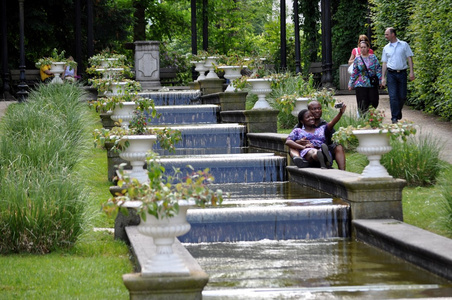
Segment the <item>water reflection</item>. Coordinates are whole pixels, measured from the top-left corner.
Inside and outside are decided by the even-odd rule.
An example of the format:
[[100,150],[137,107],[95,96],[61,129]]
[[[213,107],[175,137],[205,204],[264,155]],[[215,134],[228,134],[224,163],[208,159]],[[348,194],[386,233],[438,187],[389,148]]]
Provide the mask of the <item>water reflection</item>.
[[184,244],[210,277],[209,283],[204,290],[203,299],[375,299],[431,297],[450,296],[452,292],[452,285],[447,280],[432,274],[387,253],[359,242],[343,239],[334,240],[304,240],[275,241],[265,240],[253,242]]

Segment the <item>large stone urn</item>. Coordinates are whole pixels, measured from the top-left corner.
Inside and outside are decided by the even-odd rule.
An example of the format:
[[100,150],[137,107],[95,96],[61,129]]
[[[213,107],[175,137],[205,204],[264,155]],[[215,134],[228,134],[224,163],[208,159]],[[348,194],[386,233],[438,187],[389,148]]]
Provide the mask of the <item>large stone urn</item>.
[[130,121],[133,119],[137,105],[135,102],[129,101],[131,102],[123,102],[116,105],[115,106],[111,115],[111,119],[115,121],[116,122],[120,122],[122,128],[127,129],[129,128]]
[[50,73],[51,71],[54,75],[54,77],[51,82],[51,83],[55,83],[62,84],[63,82],[61,75],[64,71],[65,62],[54,62],[51,64]]
[[108,89],[105,93],[104,91],[105,96],[110,97],[110,96],[121,95],[125,93],[127,82],[123,81],[113,81],[109,83],[108,84]]
[[298,97],[300,98],[296,98],[295,103],[294,109],[293,109],[291,114],[295,117],[298,117],[299,112],[304,109],[307,109],[308,107],[309,98],[305,97]]
[[361,175],[361,179],[386,178],[393,178],[389,174],[384,166],[380,162],[381,156],[391,151],[392,148],[389,143],[389,139],[388,130],[372,129],[366,130],[353,130],[353,134],[356,136],[359,141],[359,145],[356,150],[359,153],[366,155],[369,161],[369,163],[364,169]]
[[218,75],[215,73],[215,69],[214,64],[216,64],[216,61],[217,57],[207,57],[205,61],[204,67],[208,69],[209,72],[207,73],[206,78],[207,79],[219,79]]
[[144,169],[147,153],[151,150],[153,145],[156,140],[156,135],[126,135],[121,138],[121,143],[127,143],[126,148],[120,154],[120,158],[130,162],[132,169],[128,175],[132,178],[136,178],[140,183],[144,183],[149,181],[147,170]]
[[190,273],[180,257],[173,251],[173,247],[176,237],[180,236],[188,232],[191,227],[186,218],[188,208],[194,206],[194,201],[179,200],[179,213],[171,218],[162,217],[159,219],[151,215],[147,214],[146,221],[141,220],[138,230],[141,234],[152,237],[156,248],[156,254],[149,259],[141,269],[142,276],[163,276],[167,275],[172,276],[186,276]]
[[196,82],[206,79],[205,72],[208,71],[208,68],[205,67],[205,61],[192,61],[191,64],[192,62],[195,66],[195,72],[196,70],[199,74],[199,75],[195,81]]
[[[241,77],[242,77],[241,72],[242,67],[240,66],[220,66],[219,68],[225,71],[224,77],[230,81],[230,82],[225,91],[226,92],[235,92],[235,88],[233,85],[233,80],[237,79]],[[247,66],[242,66],[245,67]]]
[[124,68],[100,68],[95,70],[101,73],[102,73],[102,78],[108,80],[113,79],[117,79],[119,76],[124,70]]
[[114,67],[115,66],[118,64],[118,58],[106,58],[101,60],[101,67],[105,69]]
[[272,90],[271,87],[271,79],[261,78],[257,78],[259,79],[248,79],[247,82],[251,84],[252,88],[250,92],[257,95],[258,96],[258,100],[255,104],[252,109],[271,109],[271,105],[267,102],[266,97]]

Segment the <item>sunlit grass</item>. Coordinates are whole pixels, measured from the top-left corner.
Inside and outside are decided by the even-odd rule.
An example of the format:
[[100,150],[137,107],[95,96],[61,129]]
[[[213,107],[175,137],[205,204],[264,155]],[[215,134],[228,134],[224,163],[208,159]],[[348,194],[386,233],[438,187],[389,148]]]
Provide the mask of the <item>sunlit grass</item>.
[[34,255],[28,254],[0,256],[0,299],[129,299],[129,294],[122,281],[122,275],[133,271],[128,256],[128,248],[124,243],[113,240],[112,234],[105,232],[92,232],[81,241],[69,252],[56,252],[45,255]]

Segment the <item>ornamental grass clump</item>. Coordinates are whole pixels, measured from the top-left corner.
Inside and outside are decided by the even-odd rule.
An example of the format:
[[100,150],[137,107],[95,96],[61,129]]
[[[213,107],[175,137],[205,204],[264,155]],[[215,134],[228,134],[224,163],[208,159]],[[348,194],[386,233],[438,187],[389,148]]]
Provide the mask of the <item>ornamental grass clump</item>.
[[91,123],[86,118],[88,108],[80,99],[83,93],[77,85],[64,84],[60,85],[43,85],[31,93],[26,103],[10,106],[1,123],[0,144],[0,174],[2,181],[0,188],[0,231],[2,235],[0,239],[0,253],[46,253],[59,249],[72,247],[87,225],[87,213],[90,209],[87,192],[83,187],[83,180],[78,174],[78,169],[90,142],[87,126]]
[[439,140],[431,135],[423,134],[408,137],[405,141],[398,139],[391,139],[392,151],[382,156],[381,162],[392,176],[398,178],[405,179],[410,186],[427,186],[434,185],[444,165],[439,156],[444,144]]

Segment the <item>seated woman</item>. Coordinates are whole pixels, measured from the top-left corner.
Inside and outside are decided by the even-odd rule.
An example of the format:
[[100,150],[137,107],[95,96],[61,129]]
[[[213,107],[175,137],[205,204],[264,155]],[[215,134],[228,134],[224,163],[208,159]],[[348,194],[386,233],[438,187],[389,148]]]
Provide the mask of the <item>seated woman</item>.
[[[71,81],[71,82],[75,81],[78,76],[77,75],[77,67],[73,68],[67,65],[64,68],[63,75],[64,76],[62,76],[64,80]],[[68,59],[72,61],[74,60],[72,56],[71,55]]]
[[309,164],[309,166],[316,166],[320,165],[321,168],[331,168],[332,162],[332,157],[325,142],[327,132],[331,132],[335,124],[339,121],[346,109],[346,105],[344,104],[335,117],[330,122],[319,127],[315,127],[315,121],[314,117],[310,111],[306,109],[301,110],[298,115],[299,124],[303,124],[302,128],[295,128],[289,135],[285,144],[292,149],[291,154],[293,157],[294,163],[298,166],[300,158],[306,160]]

